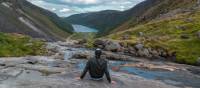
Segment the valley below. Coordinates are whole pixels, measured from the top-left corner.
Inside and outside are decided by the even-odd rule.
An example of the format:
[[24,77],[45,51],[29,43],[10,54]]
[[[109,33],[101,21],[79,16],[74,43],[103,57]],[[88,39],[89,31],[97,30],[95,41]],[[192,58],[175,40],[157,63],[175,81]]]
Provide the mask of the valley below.
[[98,30],[84,26],[80,25],[74,25],[76,24],[72,25],[74,30],[74,32],[98,32]]
[[200,80],[200,71],[199,67],[192,66],[179,64],[163,61],[152,61],[142,58],[130,57],[130,61],[114,60],[109,60],[109,66],[111,73],[112,80],[116,81],[118,84],[109,84],[105,78],[103,81],[96,81],[90,80],[88,73],[84,80],[76,80],[75,78],[79,76],[84,67],[87,58],[84,58],[84,55],[88,55],[93,56],[94,52],[93,49],[81,48],[76,48],[72,41],[67,42],[61,42],[47,43],[46,47],[49,51],[49,55],[43,56],[38,56],[16,57],[10,57],[0,58],[0,88],[199,88]]

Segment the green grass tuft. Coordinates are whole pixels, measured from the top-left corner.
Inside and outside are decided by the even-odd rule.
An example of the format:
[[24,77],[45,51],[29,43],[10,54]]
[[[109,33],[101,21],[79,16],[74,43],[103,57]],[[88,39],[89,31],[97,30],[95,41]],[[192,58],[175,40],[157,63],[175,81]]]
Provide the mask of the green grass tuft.
[[30,55],[41,55],[45,53],[44,42],[40,41],[41,40],[34,40],[27,36],[22,35],[18,34],[10,34],[0,33],[0,57],[16,57]]

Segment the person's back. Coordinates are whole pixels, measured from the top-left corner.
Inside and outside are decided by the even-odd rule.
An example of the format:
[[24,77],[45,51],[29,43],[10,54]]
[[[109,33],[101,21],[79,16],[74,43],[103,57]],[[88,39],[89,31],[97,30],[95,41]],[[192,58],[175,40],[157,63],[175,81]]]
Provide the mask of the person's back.
[[110,84],[111,82],[111,80],[107,64],[109,63],[104,59],[102,59],[100,58],[101,54],[101,53],[100,49],[98,52],[98,49],[95,53],[96,57],[91,59],[87,62],[86,66],[81,76],[81,79],[83,79],[87,72],[88,70],[92,79],[102,79],[104,75],[105,73],[107,78],[107,79],[109,82]]

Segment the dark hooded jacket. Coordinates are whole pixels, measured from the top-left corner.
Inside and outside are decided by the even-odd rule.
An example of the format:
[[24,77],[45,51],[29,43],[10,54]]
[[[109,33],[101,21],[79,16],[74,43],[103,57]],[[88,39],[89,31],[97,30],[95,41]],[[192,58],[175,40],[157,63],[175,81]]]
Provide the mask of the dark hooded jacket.
[[105,73],[107,79],[109,82],[110,84],[111,80],[107,64],[108,64],[107,60],[103,59],[92,58],[94,59],[90,59],[87,63],[85,68],[81,76],[81,79],[83,79],[87,72],[88,70],[89,72],[89,73],[92,78],[96,78],[96,79],[100,78],[104,78],[103,77]]

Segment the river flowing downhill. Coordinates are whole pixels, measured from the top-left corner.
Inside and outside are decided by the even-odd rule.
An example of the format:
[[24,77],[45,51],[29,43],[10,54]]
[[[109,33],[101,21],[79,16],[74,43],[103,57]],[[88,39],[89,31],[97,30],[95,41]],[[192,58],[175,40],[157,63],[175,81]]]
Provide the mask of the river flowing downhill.
[[[71,47],[66,43],[48,43],[47,48],[52,49],[57,52],[55,55],[47,56],[38,56],[11,58],[0,58],[0,69],[1,67],[0,76],[0,88],[200,88],[200,76],[198,72],[198,67],[177,64],[168,62],[160,61],[150,61],[133,57],[133,61],[115,61],[109,60],[109,66],[110,70],[112,79],[118,83],[116,84],[109,84],[104,78],[104,81],[91,81],[88,74],[83,80],[76,80],[75,78],[79,76],[84,67],[86,62],[85,58],[73,58],[73,55],[80,53],[90,53],[92,56],[94,52],[92,49],[80,48],[75,48]],[[150,64],[154,66],[164,67],[162,68],[155,68],[149,69],[141,67],[135,67],[134,65],[142,63],[145,64]],[[168,70],[164,68],[172,68],[174,70]],[[64,54],[62,55],[58,57],[58,54]],[[63,59],[60,58],[63,57]]]
[[[142,77],[146,79],[153,80],[158,80],[170,85],[173,85],[181,87],[185,87],[187,86],[195,88],[200,88],[200,74],[194,74],[186,70],[187,69],[181,69],[173,71],[158,69],[151,69],[153,70],[148,69],[130,66],[126,66],[126,65],[140,63],[140,62],[149,63],[149,61],[143,60],[138,60],[137,58],[133,57],[131,57],[136,59],[132,61],[109,61],[109,65],[111,73],[119,72],[128,74],[135,75]],[[66,52],[65,50],[65,59],[68,60],[77,52],[86,52],[94,54],[94,51],[92,50],[87,49],[83,48],[71,48],[71,51],[67,50]],[[88,60],[82,60],[85,58],[79,58],[78,64],[77,62],[76,64],[76,68],[77,68],[81,71],[83,70],[87,61]],[[155,61],[151,63],[158,65],[166,65],[168,64],[163,61]],[[185,65],[182,65],[183,67],[184,68],[184,66],[189,67]],[[198,68],[197,66],[196,68]]]

